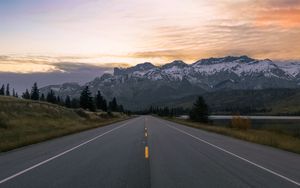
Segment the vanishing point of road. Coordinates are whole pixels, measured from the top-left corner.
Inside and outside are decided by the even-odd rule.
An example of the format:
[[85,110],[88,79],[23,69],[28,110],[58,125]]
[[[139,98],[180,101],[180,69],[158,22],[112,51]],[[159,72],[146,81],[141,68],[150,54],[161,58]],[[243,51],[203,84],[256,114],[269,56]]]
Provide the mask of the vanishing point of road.
[[179,188],[239,187],[285,188],[294,187],[300,187],[300,155],[261,145],[251,143],[185,126],[150,116],[140,116],[135,118],[106,126],[36,144],[0,154],[0,188],[48,188],[52,187],[65,188],[92,188],[96,187],[103,188],[109,187],[116,188],[120,187],[137,188],[149,187],[158,188]]

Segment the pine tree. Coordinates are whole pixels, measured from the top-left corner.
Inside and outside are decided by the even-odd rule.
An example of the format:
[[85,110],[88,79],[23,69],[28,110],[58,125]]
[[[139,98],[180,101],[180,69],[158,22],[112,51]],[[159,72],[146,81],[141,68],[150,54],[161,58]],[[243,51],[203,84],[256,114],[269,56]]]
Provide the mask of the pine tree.
[[40,99],[41,101],[45,101],[45,97],[44,93],[42,93]]
[[61,104],[61,101],[60,96],[57,96],[56,102],[57,104]]
[[15,89],[13,87],[13,92],[12,96],[15,97],[16,93],[15,94]]
[[190,115],[189,115],[191,120],[201,122],[208,122],[208,116],[209,112],[208,111],[208,107],[204,100],[201,96],[199,96],[195,103],[194,104],[194,105],[190,113]]
[[124,108],[123,105],[119,105],[118,108],[118,112],[124,112]]
[[115,96],[112,100],[112,101],[109,102],[109,110],[112,111],[118,111],[118,106]]
[[107,105],[107,101],[104,99],[103,99],[102,103],[101,107],[102,105],[102,110],[106,112],[108,109]]
[[65,100],[65,105],[67,108],[71,108],[71,100],[69,95],[68,95]]
[[10,88],[8,83],[6,86],[6,96],[10,96]]
[[0,90],[0,95],[5,95],[5,88],[4,84],[3,84]]
[[92,111],[95,111],[95,106],[93,101],[93,97],[91,95],[91,91],[90,93],[89,88],[87,85],[83,90],[80,97],[80,107],[84,109],[88,109]]
[[57,103],[55,94],[52,89],[51,91],[50,89],[50,93],[49,91],[46,98],[47,102],[54,103],[55,105],[56,101]]
[[100,91],[98,91],[96,96],[95,97],[95,101],[97,109],[102,109],[102,105],[101,107],[103,98]]
[[79,108],[80,106],[80,101],[78,99],[74,98],[71,100],[71,108]]
[[34,100],[39,100],[39,90],[36,82],[35,82],[31,90],[31,99]]
[[27,88],[26,91],[22,94],[22,98],[25,99],[30,99],[30,94]]
[[95,101],[97,109],[100,109],[104,111],[107,111],[107,105],[106,101],[103,96],[102,96],[100,91],[98,91],[96,97],[95,96]]

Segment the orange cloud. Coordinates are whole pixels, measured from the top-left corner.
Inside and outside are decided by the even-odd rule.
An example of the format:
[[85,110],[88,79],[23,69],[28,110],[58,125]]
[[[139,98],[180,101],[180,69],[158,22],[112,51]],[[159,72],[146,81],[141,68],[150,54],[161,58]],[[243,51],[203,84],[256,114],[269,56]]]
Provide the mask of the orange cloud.
[[298,9],[276,9],[266,10],[258,12],[258,14],[256,20],[256,24],[259,25],[275,25],[287,28],[294,27],[300,27],[300,9],[296,8]]

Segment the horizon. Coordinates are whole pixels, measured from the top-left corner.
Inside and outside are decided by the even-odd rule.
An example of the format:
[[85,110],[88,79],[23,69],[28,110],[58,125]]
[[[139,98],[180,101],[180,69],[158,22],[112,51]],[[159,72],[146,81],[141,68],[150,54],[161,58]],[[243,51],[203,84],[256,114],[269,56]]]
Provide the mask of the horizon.
[[25,3],[20,0],[4,1],[0,3],[0,15],[3,28],[0,32],[0,73],[44,73],[61,71],[58,67],[62,64],[70,63],[109,68],[114,67],[128,67],[144,62],[151,62],[156,65],[164,64],[179,59],[189,64],[203,58],[220,57],[229,55],[236,56],[246,55],[256,59],[271,59],[275,61],[299,61],[300,57],[300,2],[296,0],[254,0],[240,0],[230,1],[226,0],[200,1],[190,0],[185,2],[168,0],[163,2],[157,0],[153,1],[143,0],[144,1],[130,0],[126,3],[120,3],[116,0],[107,2],[102,0],[74,0],[54,1],[46,0],[37,2],[30,0]]
[[169,63],[175,60],[181,60],[188,64],[210,57],[240,56],[245,55],[255,59],[270,59],[277,63],[300,62],[300,1],[294,0],[213,0],[208,2],[204,0],[189,0],[184,2],[177,0],[168,0],[163,2],[156,0],[152,1],[146,0],[129,0],[122,4],[117,0],[110,1],[96,0],[47,0],[39,1],[29,0],[25,2],[20,0],[0,1],[0,19],[2,26],[0,33],[0,77],[1,83],[11,83],[22,91],[36,81],[42,86],[67,82],[85,83],[105,73],[111,73],[114,67],[126,68],[146,62],[159,66]]
[[[7,80],[7,82],[0,82],[0,84],[12,84],[13,88],[17,92],[21,93],[30,88],[33,83],[37,82],[39,86],[43,87],[53,85],[61,85],[67,83],[76,83],[82,86],[88,82],[100,77],[106,73],[113,75],[115,75],[115,68],[117,68],[125,70],[129,68],[134,67],[148,63],[156,67],[160,68],[175,61],[181,61],[187,65],[191,65],[199,61],[213,58],[216,59],[220,59],[228,57],[232,57],[239,58],[245,57],[262,62],[265,60],[269,60],[273,63],[279,65],[284,63],[288,64],[295,63],[299,64],[300,68],[300,62],[296,61],[289,61],[283,62],[277,61],[273,61],[270,59],[255,59],[246,55],[240,56],[231,56],[217,57],[203,58],[191,63],[187,63],[181,60],[177,59],[167,63],[161,64],[156,64],[151,62],[147,62],[139,63],[134,65],[114,66],[99,66],[91,64],[85,63],[80,63],[64,62],[56,64],[55,63],[56,69],[52,69],[54,72],[37,72],[25,73],[3,72],[0,71],[0,80]],[[119,65],[117,64],[110,64],[113,65]],[[278,67],[284,67],[283,65]],[[41,56],[38,57],[41,58]]]

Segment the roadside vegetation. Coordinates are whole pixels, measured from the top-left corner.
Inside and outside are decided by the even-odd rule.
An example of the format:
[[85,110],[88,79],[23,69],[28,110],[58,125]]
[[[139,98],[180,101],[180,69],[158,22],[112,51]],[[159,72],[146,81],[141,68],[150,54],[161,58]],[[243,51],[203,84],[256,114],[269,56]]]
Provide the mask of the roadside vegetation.
[[156,114],[168,120],[188,126],[224,135],[229,136],[243,140],[274,147],[293,152],[300,154],[300,125],[295,123],[288,125],[275,124],[271,121],[269,125],[266,121],[264,125],[258,125],[254,124],[249,118],[242,117],[238,115],[234,116],[230,121],[221,125],[220,124],[216,124],[208,119],[209,114],[209,110],[203,98],[199,96],[190,111],[186,110],[186,114],[189,114],[189,119],[183,119],[177,116],[170,113],[165,115],[165,114],[158,113]]
[[8,84],[0,88],[0,152],[5,151],[57,137],[109,124],[119,121],[124,120],[129,117],[124,112],[123,106],[118,104],[116,98],[115,98],[107,104],[106,101],[99,91],[96,96],[93,97],[90,92],[88,87],[84,88],[79,99],[71,99],[68,95],[64,100],[58,96],[56,96],[52,90],[46,96],[40,93],[36,83],[35,82],[30,92],[27,89],[22,95],[22,100],[13,88],[12,93]]
[[44,102],[20,99],[11,97],[1,96],[0,99],[0,152],[35,143],[49,139],[69,134],[85,130],[102,126],[128,118],[128,116],[123,113],[115,112],[92,112],[81,109],[70,109],[57,105]]
[[207,124],[193,121],[175,118],[165,118],[168,120],[188,126],[201,129],[208,131],[217,133],[248,141],[256,143],[270,146],[297,153],[299,153],[300,155],[300,137],[296,136],[293,136],[289,134],[285,134],[284,132],[280,132],[268,130],[260,129],[259,130],[250,128],[249,129],[239,128],[231,128],[227,127],[215,126],[211,124]]

